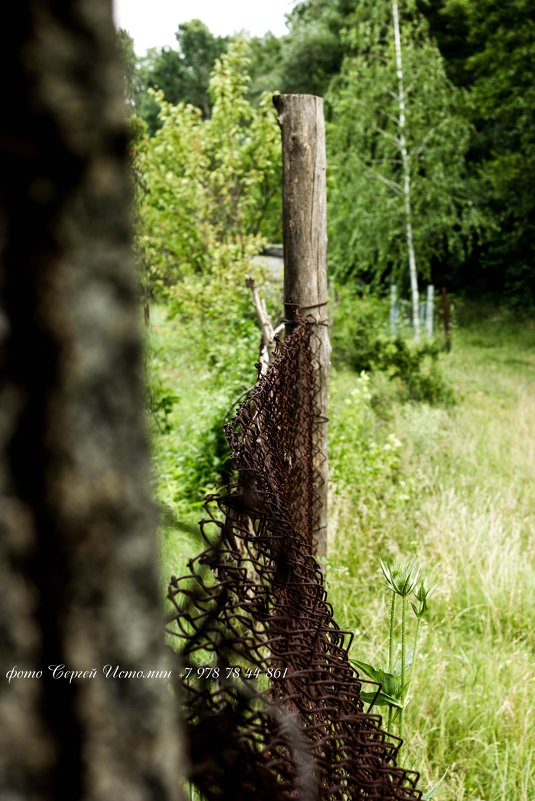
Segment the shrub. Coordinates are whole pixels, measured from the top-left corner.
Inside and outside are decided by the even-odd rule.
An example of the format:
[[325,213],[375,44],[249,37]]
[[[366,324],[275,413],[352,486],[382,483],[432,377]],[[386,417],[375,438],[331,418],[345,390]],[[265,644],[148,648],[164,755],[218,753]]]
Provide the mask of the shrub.
[[417,343],[401,335],[391,336],[388,327],[388,301],[368,295],[362,297],[345,287],[339,290],[336,297],[332,340],[334,364],[346,366],[357,372],[383,372],[398,385],[400,399],[447,405],[454,403],[454,391],[443,374],[438,361],[444,348],[434,340],[427,340]]

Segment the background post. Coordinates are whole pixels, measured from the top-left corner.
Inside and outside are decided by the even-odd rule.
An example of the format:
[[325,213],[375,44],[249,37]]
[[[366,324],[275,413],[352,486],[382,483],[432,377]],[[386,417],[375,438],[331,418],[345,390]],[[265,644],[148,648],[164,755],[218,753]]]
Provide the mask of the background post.
[[429,339],[433,338],[434,308],[434,287],[431,283],[427,288],[427,297],[426,320],[426,332]]

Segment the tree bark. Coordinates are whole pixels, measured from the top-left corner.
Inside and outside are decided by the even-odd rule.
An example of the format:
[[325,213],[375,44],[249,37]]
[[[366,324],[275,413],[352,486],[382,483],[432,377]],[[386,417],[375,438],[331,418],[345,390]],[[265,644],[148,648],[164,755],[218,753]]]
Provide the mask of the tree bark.
[[[130,194],[127,158],[127,134],[109,0],[74,0],[62,4],[22,0],[11,7],[0,34],[5,90],[0,136],[0,522],[0,643],[2,662],[0,681],[0,800],[104,801],[179,798],[180,745],[174,700],[164,679],[106,678],[102,666],[139,671],[171,669],[164,646],[155,554],[155,528],[143,410],[142,347],[130,239]],[[72,680],[64,671],[87,671],[86,676]],[[33,678],[13,677],[13,670],[33,672]]]
[[399,145],[402,163],[403,177],[402,189],[404,200],[404,210],[411,290],[414,336],[417,342],[420,338],[419,294],[416,261],[413,235],[411,193],[410,164],[406,136],[406,107],[400,31],[399,12],[397,0],[393,0],[392,6],[398,89],[399,115],[398,119],[399,133]]
[[311,95],[280,95],[274,97],[282,135],[283,169],[284,302],[287,321],[286,332],[291,333],[299,316],[315,321],[312,345],[315,366],[318,372],[318,394],[316,400],[317,417],[314,435],[314,491],[317,507],[312,516],[318,522],[313,533],[317,555],[321,558],[327,554],[327,501],[328,479],[327,432],[328,373],[330,357],[330,347],[327,323],[326,212],[326,170],[325,137],[322,99]]

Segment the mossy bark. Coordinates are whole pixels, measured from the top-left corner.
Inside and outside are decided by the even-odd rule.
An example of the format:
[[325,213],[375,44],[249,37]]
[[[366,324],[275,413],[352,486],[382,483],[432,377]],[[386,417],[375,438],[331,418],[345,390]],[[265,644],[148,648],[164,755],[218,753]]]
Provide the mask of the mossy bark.
[[[156,566],[155,516],[151,500],[148,452],[143,415],[142,347],[131,245],[130,202],[126,125],[110,3],[105,0],[72,0],[69,4],[23,0],[13,5],[0,33],[5,90],[0,135],[0,525],[0,646],[3,659],[0,680],[0,798],[114,801],[178,798],[180,734],[168,683],[160,679],[106,679],[102,667],[111,664],[138,671],[171,668],[164,648]],[[71,681],[52,676],[52,664],[74,671],[95,671],[95,677]],[[42,678],[7,680],[6,673],[16,665],[17,670],[42,671]]]

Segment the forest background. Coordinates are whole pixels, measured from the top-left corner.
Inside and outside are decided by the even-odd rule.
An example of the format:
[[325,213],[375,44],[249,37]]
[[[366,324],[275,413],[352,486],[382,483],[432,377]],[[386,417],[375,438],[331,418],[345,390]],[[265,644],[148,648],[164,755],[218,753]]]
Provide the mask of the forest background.
[[125,72],[125,99],[131,116],[133,169],[137,214],[137,252],[147,325],[148,400],[153,428],[155,484],[162,513],[162,585],[201,547],[194,532],[205,494],[222,487],[232,474],[221,424],[255,380],[259,333],[246,276],[253,273],[275,324],[281,319],[280,277],[253,260],[267,243],[281,242],[281,141],[270,97],[275,91],[323,95],[327,125],[329,249],[333,358],[330,423],[331,515],[327,581],[338,624],[354,633],[353,658],[387,671],[387,596],[379,560],[416,558],[433,591],[421,636],[410,694],[405,698],[406,765],[422,771],[425,788],[445,777],[435,797],[452,800],[530,799],[533,779],[532,734],[533,543],[535,496],[533,485],[535,334],[530,315],[534,306],[535,27],[532,1],[519,0],[503,5],[490,0],[400,1],[413,231],[419,281],[448,289],[454,325],[453,338],[444,343],[441,333],[415,344],[402,312],[396,333],[389,328],[388,295],[394,281],[402,298],[409,296],[409,284],[392,5],[388,0],[309,0],[295,5],[285,37],[216,37],[197,19],[179,26],[176,45],[136,58],[128,32],[118,31]]
[[[521,0],[502,6],[490,0],[477,3],[468,0],[410,1],[401,4],[408,91],[409,123],[414,148],[426,161],[417,168],[436,183],[436,191],[449,194],[450,206],[440,206],[436,227],[420,235],[427,243],[420,269],[439,286],[445,284],[452,290],[499,293],[522,305],[533,303],[535,288],[533,273],[533,183],[535,159],[532,2]],[[329,219],[337,248],[329,253],[332,275],[375,275],[377,250],[370,245],[374,230],[365,239],[365,260],[350,245],[361,240],[359,222],[362,194],[355,163],[365,162],[368,169],[387,156],[373,152],[378,146],[376,124],[388,120],[392,102],[384,97],[386,79],[380,64],[393,48],[390,3],[310,0],[297,4],[288,21],[289,33],[284,37],[267,36],[251,39],[249,98],[256,103],[263,91],[310,93],[325,96],[327,120],[331,123],[328,143],[331,174]],[[128,69],[128,102],[153,132],[158,125],[158,103],[147,91],[157,87],[169,103],[188,102],[209,116],[212,102],[207,84],[216,59],[226,50],[231,38],[212,35],[203,23],[193,21],[178,27],[176,48],[155,49],[139,60],[135,57],[131,38],[123,31],[121,41]],[[262,222],[261,231],[272,241],[280,241],[280,220],[277,214]],[[439,158],[451,169],[451,151],[454,155],[455,176],[427,172]],[[378,267],[403,271],[396,252],[387,259],[381,254]],[[367,230],[370,219],[384,231],[384,209],[382,215],[370,213],[360,225]],[[371,141],[361,141],[365,135],[353,124],[358,116]],[[450,159],[435,147],[437,134]],[[350,221],[344,213],[358,201]],[[347,172],[352,176],[349,198]],[[340,176],[340,161],[348,166]],[[370,173],[364,170],[366,184]]]

